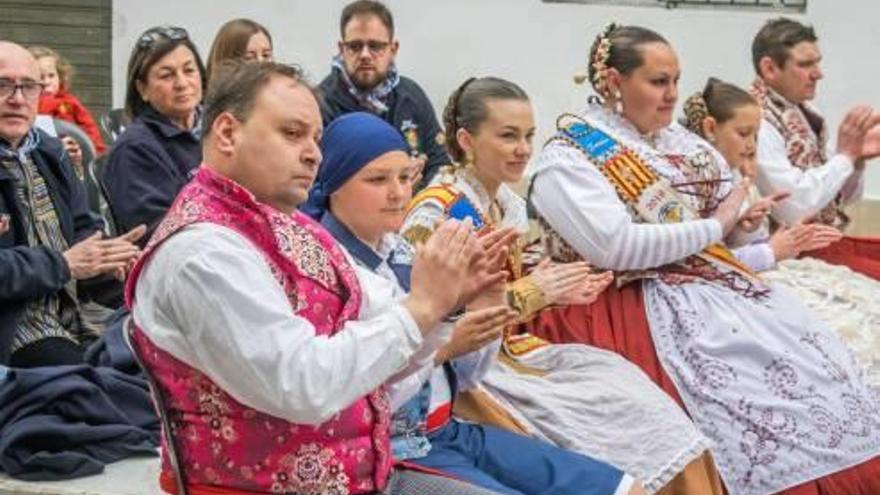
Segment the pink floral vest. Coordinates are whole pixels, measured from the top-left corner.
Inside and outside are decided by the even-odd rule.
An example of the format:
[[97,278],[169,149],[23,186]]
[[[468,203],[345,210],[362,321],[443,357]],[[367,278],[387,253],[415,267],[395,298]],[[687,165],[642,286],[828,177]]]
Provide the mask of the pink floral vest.
[[[253,410],[235,400],[204,374],[153,345],[144,331],[135,327],[133,344],[163,393],[180,461],[190,487],[219,488],[228,492],[319,494],[360,494],[381,490],[386,484],[391,465],[389,438],[390,411],[386,391],[382,388],[361,399],[320,426],[299,425]],[[333,335],[346,321],[357,317],[362,297],[355,273],[337,243],[323,228],[298,212],[290,217],[258,202],[247,190],[203,166],[190,184],[182,190],[131,274],[125,291],[129,308],[136,304],[134,290],[144,264],[163,241],[190,224],[208,222],[229,228],[248,238],[262,254],[290,300],[291,311],[312,322],[318,335]],[[167,448],[163,448],[163,480],[172,480]]]

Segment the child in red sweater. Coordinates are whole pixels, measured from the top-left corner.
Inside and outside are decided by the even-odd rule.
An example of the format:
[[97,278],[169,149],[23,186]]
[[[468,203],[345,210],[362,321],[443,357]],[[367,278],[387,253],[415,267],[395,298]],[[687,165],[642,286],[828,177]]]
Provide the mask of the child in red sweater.
[[30,47],[31,54],[36,58],[41,70],[41,81],[45,86],[40,98],[38,112],[76,124],[88,135],[94,145],[98,155],[103,154],[106,150],[106,146],[92,116],[82,103],[73,95],[69,91],[74,69],[69,62],[52,49],[41,46]]

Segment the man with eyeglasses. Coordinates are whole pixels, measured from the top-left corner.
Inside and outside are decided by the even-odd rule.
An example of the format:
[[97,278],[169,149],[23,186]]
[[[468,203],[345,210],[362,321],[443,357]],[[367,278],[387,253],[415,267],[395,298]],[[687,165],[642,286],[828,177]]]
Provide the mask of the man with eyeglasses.
[[394,26],[392,14],[384,4],[374,0],[357,0],[346,6],[342,13],[340,23],[341,39],[338,44],[339,52],[333,59],[331,74],[326,77],[319,86],[322,96],[321,109],[325,126],[342,114],[359,111],[368,111],[383,118],[402,133],[414,158],[420,161],[423,166],[419,188],[423,187],[440,167],[452,163],[443,145],[442,132],[431,103],[420,86],[412,80],[400,75],[395,64],[395,58],[399,48],[399,41],[394,38]]
[[[22,367],[81,363],[85,345],[98,336],[83,324],[80,314],[80,301],[89,300],[98,292],[106,293],[111,276],[122,279],[139,251],[132,242],[144,234],[144,228],[140,227],[119,238],[103,240],[100,220],[89,212],[84,188],[77,178],[61,142],[34,127],[41,87],[39,65],[29,52],[17,44],[0,40],[0,217],[6,227],[0,233],[0,364]],[[117,287],[116,294],[121,297],[121,287]]]

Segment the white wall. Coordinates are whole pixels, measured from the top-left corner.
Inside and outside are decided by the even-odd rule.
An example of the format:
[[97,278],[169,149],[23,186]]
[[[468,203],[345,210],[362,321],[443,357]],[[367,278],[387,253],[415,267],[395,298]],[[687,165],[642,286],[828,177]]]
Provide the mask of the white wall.
[[[576,87],[571,80],[574,72],[585,65],[586,52],[593,37],[607,21],[650,26],[665,35],[677,50],[683,65],[682,98],[700,88],[709,75],[744,85],[753,78],[749,52],[752,36],[771,14],[756,12],[647,8],[543,3],[538,0],[386,0],[394,13],[401,46],[398,63],[403,73],[421,83],[440,113],[449,93],[469,75],[495,75],[517,81],[531,94],[536,110],[540,137],[551,133],[555,117],[561,112],[578,110],[589,93],[586,86]],[[123,100],[126,61],[137,35],[152,25],[171,23],[186,27],[205,57],[215,32],[224,21],[237,17],[249,17],[267,26],[274,38],[278,60],[300,63],[317,83],[328,71],[338,35],[338,15],[348,0],[252,0],[247,2],[228,0],[114,0],[113,58],[115,103],[118,107]],[[876,20],[880,18],[880,2],[869,0],[809,0],[809,13],[802,19],[816,26],[825,56],[825,77],[816,103],[835,127],[847,107],[860,101],[880,107],[880,64],[876,55],[880,42]],[[880,199],[880,162],[869,169],[868,194]]]

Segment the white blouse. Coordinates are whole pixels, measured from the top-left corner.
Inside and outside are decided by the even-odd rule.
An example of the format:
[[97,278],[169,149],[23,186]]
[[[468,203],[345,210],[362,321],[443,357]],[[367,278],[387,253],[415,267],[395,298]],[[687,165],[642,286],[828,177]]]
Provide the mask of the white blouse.
[[[722,240],[723,230],[720,222],[712,218],[679,223],[661,225],[637,223],[627,207],[619,198],[613,187],[594,164],[579,150],[569,145],[554,142],[547,145],[538,156],[533,173],[532,202],[543,219],[587,261],[600,268],[616,270],[648,269],[679,261],[702,250],[709,245]],[[594,110],[606,119],[601,127],[616,137],[633,133],[619,119]],[[646,142],[635,150],[640,153],[649,149]],[[633,147],[639,143],[627,140],[626,145]]]

